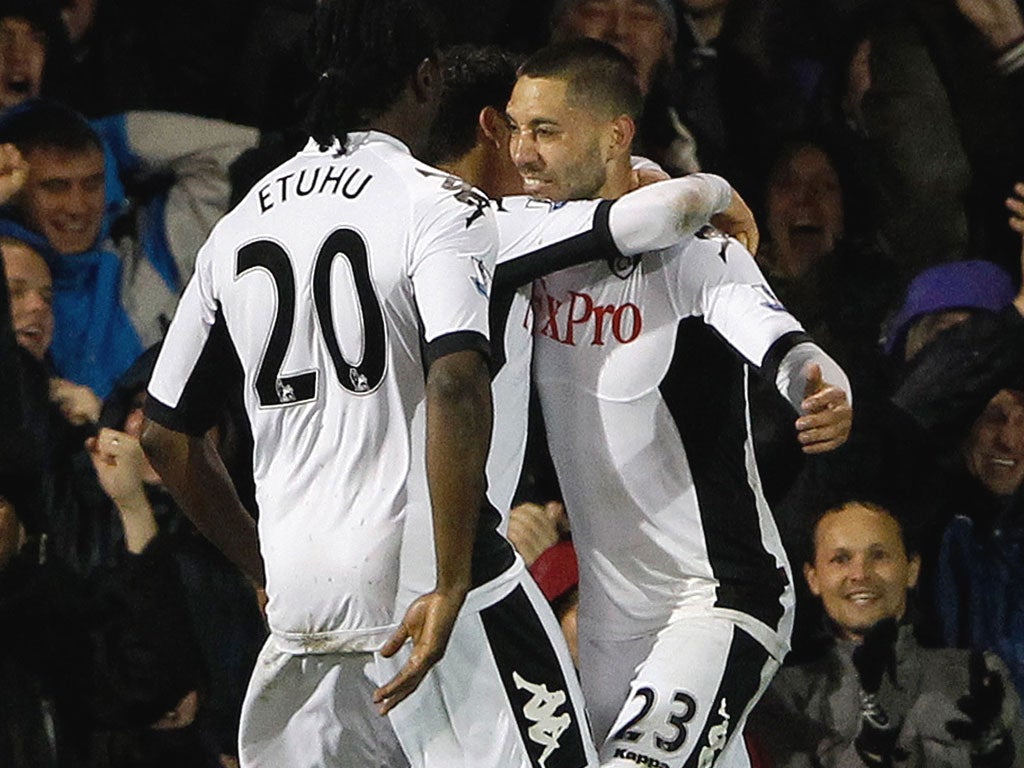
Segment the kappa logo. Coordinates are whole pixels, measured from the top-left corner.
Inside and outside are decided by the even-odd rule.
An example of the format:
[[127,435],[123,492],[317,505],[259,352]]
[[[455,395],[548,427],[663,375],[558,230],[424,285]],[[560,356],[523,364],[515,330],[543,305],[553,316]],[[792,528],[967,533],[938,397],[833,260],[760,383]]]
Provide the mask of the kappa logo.
[[356,368],[350,366],[349,373],[349,378],[354,392],[366,392],[370,389],[367,377]]
[[723,262],[727,262],[727,251],[728,247],[732,241],[730,237],[713,226],[709,224],[704,226],[696,233],[696,237],[703,240],[712,241],[721,243],[721,248],[718,255]]
[[455,192],[454,198],[458,201],[474,208],[473,212],[467,217],[466,224],[467,229],[479,218],[483,216],[490,203],[488,198],[462,179],[445,173],[427,171],[423,169],[417,169],[420,174],[426,177],[440,178],[442,182],[442,190]]
[[572,716],[567,712],[556,714],[557,710],[567,701],[566,692],[559,690],[549,691],[545,684],[535,684],[526,680],[517,672],[513,670],[512,677],[517,689],[529,691],[531,698],[523,708],[523,715],[533,723],[528,730],[528,735],[531,740],[544,748],[539,760],[540,768],[545,768],[547,759],[560,747],[559,740],[562,734],[572,723]]
[[276,383],[276,387],[275,387],[278,398],[281,403],[290,403],[296,400],[294,389],[291,385],[279,379]]
[[717,714],[722,718],[722,722],[711,727],[708,732],[708,745],[702,748],[698,760],[698,768],[710,768],[718,755],[725,746],[729,735],[730,716],[727,710],[727,700],[723,697]]
[[479,293],[485,298],[489,298],[491,281],[491,274],[482,260],[475,257],[471,257],[476,270],[476,274],[470,278]]
[[669,765],[653,757],[624,748],[616,748],[613,758],[629,760],[634,762],[638,765],[644,765],[653,768],[669,768]]

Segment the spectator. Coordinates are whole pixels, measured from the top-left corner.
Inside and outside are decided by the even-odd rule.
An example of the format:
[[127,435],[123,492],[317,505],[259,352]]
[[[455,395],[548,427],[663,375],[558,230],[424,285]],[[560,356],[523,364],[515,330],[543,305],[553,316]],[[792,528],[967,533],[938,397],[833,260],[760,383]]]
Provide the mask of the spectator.
[[[17,767],[93,765],[94,740],[101,729],[114,728],[143,733],[151,729],[187,729],[195,715],[202,678],[198,657],[166,542],[144,520],[146,514],[133,511],[124,518],[130,554],[120,566],[86,581],[74,575],[58,560],[47,557],[46,538],[21,514],[34,506],[32,486],[5,466],[0,487],[0,617],[6,629],[0,643],[0,677],[4,693],[0,700],[0,763]],[[106,433],[90,445],[96,460],[114,475],[121,470],[120,459],[107,452],[110,436]],[[200,766],[193,752],[187,764]]]
[[63,88],[70,59],[67,36],[55,0],[3,0],[0,4],[0,110],[20,104],[27,100],[44,96],[59,98],[65,94]]
[[[0,236],[0,242],[15,334],[18,344],[39,362],[48,361],[54,326],[54,318],[52,309],[53,287],[49,267],[39,252],[26,242],[10,237]],[[66,420],[73,426],[80,426],[98,421],[102,402],[88,387],[54,376],[50,380],[50,397],[59,407]]]
[[[1010,276],[990,261],[951,262],[925,270],[910,283],[903,303],[887,324],[882,346],[890,364],[871,390],[861,393],[859,414],[850,443],[831,461],[816,461],[805,466],[785,494],[783,519],[790,522],[786,537],[791,556],[799,536],[798,521],[818,504],[817,483],[823,475],[833,482],[871,467],[912,501],[922,563],[922,592],[933,597],[943,531],[953,515],[988,508],[990,496],[966,470],[962,448],[973,425],[1000,389],[1024,387],[1024,292],[1015,293]],[[794,644],[800,657],[815,651],[814,618],[800,610]],[[921,604],[927,619],[920,624],[921,640],[934,645],[944,642],[933,599]],[[1004,652],[1004,659],[1013,668],[1017,662],[1011,654]]]
[[881,360],[876,343],[884,320],[898,297],[899,286],[895,270],[863,210],[863,195],[840,147],[828,137],[808,134],[782,142],[769,175],[764,204],[765,241],[757,256],[776,294],[805,327],[846,369],[854,372],[854,386],[867,387],[879,378]]
[[[175,504],[160,477],[139,449],[147,384],[160,347],[156,345],[145,352],[122,377],[102,408],[100,437],[110,434],[120,442],[108,450],[125,455],[127,467],[114,479],[106,478],[107,468],[99,463],[96,468],[106,493],[124,522],[126,511],[147,508],[150,524],[161,532],[175,564],[201,656],[208,685],[195,727],[203,742],[214,755],[237,759],[238,720],[242,701],[256,656],[266,637],[266,629],[252,584],[211,544],[200,534]],[[247,432],[236,423],[233,410],[227,409],[210,435],[226,465],[230,468],[249,509],[255,512],[251,473],[251,455],[245,452]]]
[[965,471],[949,503],[958,513],[946,527],[939,558],[934,598],[945,641],[951,646],[992,650],[1005,658],[1018,691],[1024,691],[1024,544],[1024,494],[1021,489],[1024,478],[1024,390],[1004,389],[993,397],[972,428],[963,450]]
[[811,591],[822,601],[834,642],[820,658],[804,665],[783,667],[751,717],[751,728],[777,768],[796,766],[889,766],[893,764],[1006,768],[1024,763],[1020,750],[1024,731],[1019,702],[1004,665],[996,655],[945,649],[928,651],[914,639],[908,606],[909,593],[917,583],[920,561],[898,518],[872,495],[857,495],[826,507],[810,528],[812,542],[803,571]]
[[669,74],[673,65],[673,46],[677,33],[676,14],[671,0],[562,0],[555,4],[551,15],[552,41],[557,42],[585,37],[601,40],[613,45],[629,59],[636,70],[644,100],[644,110],[639,122],[634,151],[657,162],[669,173],[676,176],[700,170],[694,137],[683,123],[668,96],[670,85]]
[[66,78],[66,103],[91,118],[141,110],[165,111],[239,122],[239,98],[247,72],[240,64],[246,37],[260,8],[268,3],[242,0],[221,0],[211,3],[187,0],[169,5],[108,0],[62,0],[62,13],[73,48],[73,61]]
[[682,121],[692,132],[696,141],[698,162],[702,170],[725,176],[741,194],[751,200],[762,186],[765,172],[764,161],[780,127],[788,127],[792,116],[787,84],[774,77],[763,58],[746,43],[745,37],[761,37],[752,33],[764,27],[757,4],[738,0],[674,0],[679,14],[679,30],[675,44],[674,77],[671,99]]
[[116,219],[105,209],[105,163],[101,138],[77,112],[50,102],[33,102],[2,121],[0,135],[17,145],[31,168],[26,184],[0,225],[0,233],[16,236],[34,245],[48,259],[55,278],[54,309],[57,329],[52,346],[53,365],[60,375],[91,388],[102,398],[147,344],[157,341],[174,310],[180,290],[191,273],[197,247],[227,205],[229,186],[226,165],[255,140],[254,129],[181,115],[133,113],[109,120],[104,125],[116,155],[148,171],[171,173],[171,187]]
[[998,217],[998,203],[1024,171],[1024,158],[1018,138],[1022,118],[1024,72],[1019,43],[1024,33],[1024,21],[1017,0],[957,0],[956,4],[912,0],[903,3],[869,2],[842,3],[854,12],[841,15],[839,22],[863,30],[866,47],[861,77],[867,86],[857,109],[847,109],[848,116],[868,140],[869,160],[876,170],[872,182],[883,216],[880,221],[905,282],[928,266],[952,260],[987,258],[1006,268],[1013,267],[1015,246]]

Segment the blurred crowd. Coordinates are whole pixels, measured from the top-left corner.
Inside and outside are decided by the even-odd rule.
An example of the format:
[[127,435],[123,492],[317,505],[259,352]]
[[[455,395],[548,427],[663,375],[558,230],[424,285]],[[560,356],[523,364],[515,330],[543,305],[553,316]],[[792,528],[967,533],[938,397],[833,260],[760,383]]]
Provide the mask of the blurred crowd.
[[[760,266],[778,297],[851,377],[856,414],[852,439],[834,455],[806,457],[791,433],[792,415],[771,384],[757,385],[751,414],[762,481],[781,525],[801,591],[794,648],[748,739],[760,765],[835,765],[854,741],[862,764],[892,765],[921,741],[966,745],[971,765],[1009,766],[1021,760],[1004,746],[1018,729],[1017,695],[1024,694],[1024,257],[1024,11],[1014,0],[451,0],[451,43],[495,44],[520,57],[554,40],[594,37],[614,44],[635,64],[646,101],[634,151],[677,176],[700,170],[723,175],[751,203],[761,227]],[[0,766],[235,766],[238,712],[253,661],[266,635],[259,594],[179,511],[138,447],[146,385],[160,343],[201,244],[217,219],[265,173],[305,143],[304,107],[313,82],[308,37],[316,0],[183,0],[174,4],[119,0],[0,0],[0,143],[15,145],[27,169],[11,161],[20,188],[0,191],[0,238],[5,274],[0,472]],[[572,644],[575,580],[571,533],[537,422],[509,533],[554,607]],[[250,437],[239,404],[210,433],[254,517]],[[866,729],[860,699],[847,719],[829,708],[848,686],[886,709],[897,728]],[[843,614],[846,609],[900,621],[865,638]],[[916,710],[926,688],[975,729],[943,728],[946,710]],[[921,765],[962,764],[926,750]],[[844,551],[842,587],[826,581]],[[912,656],[915,672],[895,672]]]

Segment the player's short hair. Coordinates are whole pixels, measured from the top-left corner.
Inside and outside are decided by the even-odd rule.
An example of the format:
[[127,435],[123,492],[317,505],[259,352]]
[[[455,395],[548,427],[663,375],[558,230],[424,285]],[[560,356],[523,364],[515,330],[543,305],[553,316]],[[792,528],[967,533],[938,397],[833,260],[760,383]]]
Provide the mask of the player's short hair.
[[613,116],[625,114],[636,120],[642,114],[644,100],[635,68],[628,58],[609,43],[589,38],[581,38],[575,40],[550,44],[530,56],[519,68],[519,77],[562,79],[568,83],[568,98],[577,105],[592,110],[602,110]]
[[320,0],[316,10],[314,28],[314,65],[320,76],[311,101],[306,121],[310,135],[325,149],[337,139],[344,142],[348,132],[362,127],[392,106],[408,84],[409,79],[423,60],[435,55],[439,47],[441,28],[441,11],[429,0]]
[[502,48],[491,45],[460,44],[445,49],[442,54],[444,82],[438,117],[432,127],[423,159],[427,162],[436,165],[453,161],[469,152],[476,144],[478,116],[485,107],[492,107],[503,114],[515,83],[518,57]]
[[14,144],[22,154],[38,149],[57,149],[76,154],[97,150],[103,153],[103,143],[97,132],[80,112],[59,102],[43,99],[35,99],[10,108],[0,120],[0,142]]

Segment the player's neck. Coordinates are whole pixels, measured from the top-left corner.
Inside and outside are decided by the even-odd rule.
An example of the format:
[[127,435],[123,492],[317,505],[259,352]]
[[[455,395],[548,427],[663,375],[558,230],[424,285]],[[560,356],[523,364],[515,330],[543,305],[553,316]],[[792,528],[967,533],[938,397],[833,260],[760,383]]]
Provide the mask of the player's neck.
[[398,139],[407,145],[413,155],[418,157],[424,148],[428,129],[434,116],[426,110],[405,92],[388,110],[369,122],[368,128],[386,133]]
[[460,178],[491,196],[492,192],[488,187],[486,169],[483,156],[478,147],[474,147],[471,151],[452,161],[438,164],[438,168]]
[[598,192],[598,198],[614,200],[621,197],[631,190],[633,181],[633,175],[629,155],[620,158],[616,158],[609,162],[607,177],[604,184]]

